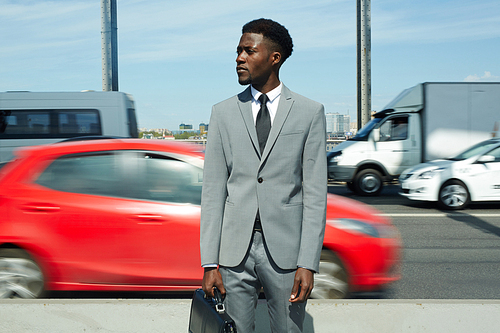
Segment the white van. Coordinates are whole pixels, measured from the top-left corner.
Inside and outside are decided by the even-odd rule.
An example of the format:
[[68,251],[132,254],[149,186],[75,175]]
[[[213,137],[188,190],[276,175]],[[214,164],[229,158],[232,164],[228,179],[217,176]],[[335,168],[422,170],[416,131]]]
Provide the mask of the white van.
[[381,192],[384,181],[396,180],[403,171],[422,162],[454,156],[472,145],[487,139],[496,131],[495,123],[500,122],[500,82],[426,82],[405,90],[392,101],[359,131],[355,137],[338,145],[328,153],[328,161],[329,179],[347,183],[348,188],[362,195],[377,195]]
[[0,92],[0,163],[10,160],[13,156],[13,151],[18,147],[53,143],[70,138],[86,136],[138,137],[138,130],[134,102],[131,95],[121,92],[87,91],[89,92]]

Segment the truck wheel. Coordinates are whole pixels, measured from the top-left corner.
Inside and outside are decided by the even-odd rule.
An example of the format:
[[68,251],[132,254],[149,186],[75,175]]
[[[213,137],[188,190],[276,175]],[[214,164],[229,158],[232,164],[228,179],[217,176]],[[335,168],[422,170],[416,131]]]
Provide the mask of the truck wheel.
[[346,185],[349,190],[353,192],[357,191],[356,190],[353,182],[347,182]]
[[314,286],[310,296],[315,299],[340,299],[344,298],[348,295],[349,285],[349,276],[344,266],[338,256],[333,252],[329,250],[323,249],[321,255],[318,274],[315,275],[314,280]]
[[44,291],[44,277],[41,269],[24,250],[7,248],[5,249],[0,249],[0,298],[37,298],[41,296]]
[[365,196],[374,196],[379,195],[382,190],[383,185],[381,173],[376,170],[372,169],[366,169],[361,171],[356,175],[354,183],[356,190],[357,194]]
[[443,209],[454,210],[462,209],[466,207],[470,202],[470,195],[466,186],[464,183],[458,180],[449,180],[443,184],[439,192],[438,201],[438,206]]

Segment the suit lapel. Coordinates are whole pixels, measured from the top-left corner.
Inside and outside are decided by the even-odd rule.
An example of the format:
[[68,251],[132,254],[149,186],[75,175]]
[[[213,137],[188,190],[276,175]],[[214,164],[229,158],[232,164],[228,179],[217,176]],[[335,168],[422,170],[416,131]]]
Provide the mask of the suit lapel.
[[249,135],[255,150],[259,156],[260,155],[260,151],[257,134],[253,117],[252,108],[252,96],[250,86],[238,95],[238,105]]
[[279,103],[278,107],[268,139],[262,155],[261,162],[261,166],[269,154],[274,144],[277,139],[280,132],[287,118],[292,106],[294,101],[292,97],[289,89],[283,84]]
[[[294,102],[290,90],[284,85],[283,85],[279,104],[268,139],[261,158],[261,166],[269,154],[286,120]],[[260,156],[260,151],[256,129],[252,111],[252,94],[251,93],[250,86],[238,95],[238,105],[248,133],[257,154]]]

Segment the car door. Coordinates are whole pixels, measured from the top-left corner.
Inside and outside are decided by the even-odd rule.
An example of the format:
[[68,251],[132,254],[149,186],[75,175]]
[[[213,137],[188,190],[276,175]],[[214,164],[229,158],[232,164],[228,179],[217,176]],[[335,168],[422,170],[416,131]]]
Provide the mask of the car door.
[[202,176],[203,172],[201,168],[185,161],[179,156],[175,156],[164,153],[142,151],[129,154],[136,160],[133,164],[137,166],[137,170],[134,174],[135,183],[134,190],[131,194],[135,200],[130,209],[131,219],[137,223],[138,232],[136,237],[138,254],[142,259],[140,278],[142,282],[150,285],[183,286],[195,287],[200,285],[203,272],[201,266],[199,248],[199,230]]
[[30,218],[33,223],[37,223],[42,234],[45,248],[59,275],[58,280],[67,283],[111,284],[128,284],[134,282],[133,273],[138,260],[135,241],[138,224],[129,217],[130,201],[126,197],[129,182],[125,176],[123,158],[120,152],[110,151],[64,156],[51,162],[24,194],[26,194],[18,203],[24,219]]
[[476,189],[479,200],[500,200],[500,147],[498,147],[483,155],[482,158],[489,158],[489,160],[483,160],[483,162],[479,161],[475,163],[476,177],[477,181],[473,185]]
[[56,283],[70,289],[81,284],[130,286],[147,285],[163,289],[192,288],[200,285],[203,272],[200,264],[199,247],[199,225],[202,177],[202,169],[180,159],[158,153],[125,151],[107,151],[64,156],[44,163],[49,164],[31,172],[37,175],[20,183],[19,187],[12,190],[12,220],[17,221],[15,227],[25,243],[35,244],[46,257],[50,283]]
[[412,141],[410,138],[408,131],[408,116],[400,116],[392,117],[384,121],[380,126],[380,132],[379,140],[375,144],[374,150],[372,158],[381,162],[386,168],[391,175],[397,175],[410,166],[413,161],[412,154]]

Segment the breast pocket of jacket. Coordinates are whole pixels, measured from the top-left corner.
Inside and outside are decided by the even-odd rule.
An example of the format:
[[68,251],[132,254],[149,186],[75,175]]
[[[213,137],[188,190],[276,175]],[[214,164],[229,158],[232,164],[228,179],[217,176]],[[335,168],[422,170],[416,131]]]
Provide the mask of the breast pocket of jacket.
[[284,131],[280,133],[280,137],[292,136],[293,135],[303,135],[304,131],[305,130],[293,130],[291,131]]

